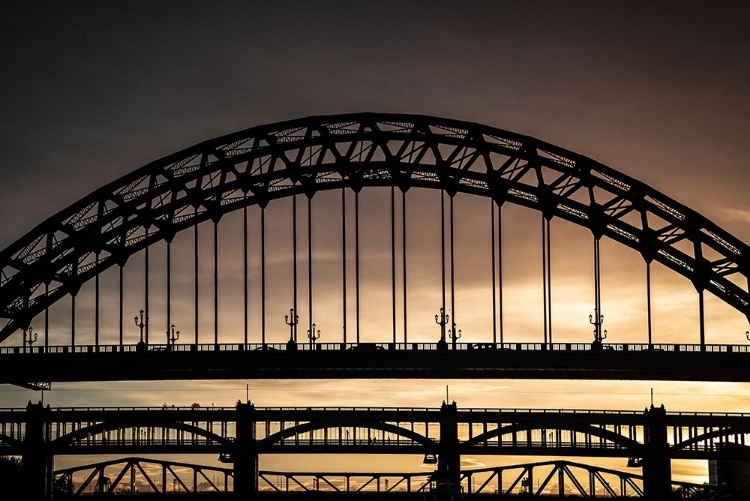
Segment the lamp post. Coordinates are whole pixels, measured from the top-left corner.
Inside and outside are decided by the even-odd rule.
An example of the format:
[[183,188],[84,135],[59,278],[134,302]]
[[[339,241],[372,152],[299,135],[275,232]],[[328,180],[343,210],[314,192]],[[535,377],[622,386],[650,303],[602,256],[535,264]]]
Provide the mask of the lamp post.
[[169,329],[166,333],[167,337],[167,349],[170,350],[171,348],[179,338],[180,336],[180,332],[179,330],[175,331],[175,325],[173,324],[169,327],[171,327],[171,337]]
[[459,338],[461,338],[462,334],[462,330],[460,329],[459,328],[457,332],[456,329],[456,325],[454,322],[452,325],[452,329],[449,330],[449,336],[452,342],[452,347],[454,351],[456,348],[456,343]]
[[286,325],[290,326],[290,337],[289,342],[295,342],[295,331],[299,320],[299,316],[295,313],[293,308],[290,307],[289,314],[284,317]]
[[311,349],[314,344],[315,344],[316,340],[320,338],[321,333],[320,329],[316,329],[316,325],[314,322],[311,326],[311,329],[307,331],[307,334],[309,341]]
[[140,339],[136,347],[136,351],[146,351],[146,345],[144,341],[144,328],[147,324],[148,320],[147,316],[144,320],[144,311],[142,308],[139,312],[140,317],[136,315],[134,318],[136,326],[140,328]]
[[23,331],[23,341],[24,353],[26,349],[27,344],[30,352],[31,351],[33,343],[37,341],[38,333],[32,333],[33,328],[30,326],[28,329]]
[[449,315],[445,313],[444,308],[441,307],[439,310],[439,314],[435,314],[435,320],[436,324],[440,325],[441,331],[440,339],[438,343],[438,348],[447,348],[446,337],[446,330],[445,326],[449,323]]
[[604,319],[603,315],[599,313],[599,309],[595,308],[595,315],[589,315],[589,320],[590,324],[594,325],[594,329],[593,333],[594,337],[594,346],[601,346],[602,341],[607,338],[607,330],[602,331],[602,326]]

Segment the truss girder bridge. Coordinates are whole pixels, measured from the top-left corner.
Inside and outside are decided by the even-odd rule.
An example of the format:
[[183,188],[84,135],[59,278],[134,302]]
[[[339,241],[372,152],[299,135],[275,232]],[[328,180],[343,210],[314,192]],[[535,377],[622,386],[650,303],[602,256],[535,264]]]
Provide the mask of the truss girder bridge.
[[[554,493],[561,498],[573,495],[589,498],[643,498],[642,475],[563,460],[555,460],[462,470],[460,476],[461,483],[466,485],[466,494],[511,496],[526,493],[537,496]],[[231,493],[234,470],[230,468],[141,457],[128,457],[56,470],[54,474],[56,479],[64,478],[62,484],[69,487],[68,495],[72,497],[99,494],[136,494],[144,487],[154,493],[167,494]],[[278,499],[285,499],[296,493],[309,495],[316,492],[341,494],[378,493],[414,494],[414,499],[422,499],[429,490],[431,473],[373,472],[331,472],[258,470],[259,492],[279,494]],[[696,499],[701,495],[709,496],[717,491],[715,487],[686,482],[672,482],[672,488]],[[83,481],[75,482],[80,474]]]

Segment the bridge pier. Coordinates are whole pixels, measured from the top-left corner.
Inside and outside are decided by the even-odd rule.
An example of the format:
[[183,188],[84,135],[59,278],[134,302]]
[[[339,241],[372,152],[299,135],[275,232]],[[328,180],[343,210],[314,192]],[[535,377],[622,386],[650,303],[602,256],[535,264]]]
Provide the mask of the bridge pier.
[[256,447],[255,426],[255,408],[251,403],[237,403],[236,437],[233,451],[234,485],[234,493],[236,499],[254,499],[257,495],[258,471],[258,455]]
[[33,501],[51,499],[53,479],[53,465],[54,457],[48,453],[49,436],[47,422],[45,415],[49,413],[49,409],[45,409],[42,403],[34,404],[29,402],[27,406],[26,421],[26,434],[23,444],[21,475],[26,491],[25,498]]
[[449,404],[444,402],[441,407],[439,452],[438,457],[437,471],[431,476],[438,495],[450,495],[460,493],[460,456],[458,434],[458,420],[456,403]]
[[650,501],[657,501],[669,499],[671,495],[671,463],[667,435],[666,412],[663,406],[657,408],[652,405],[646,412],[646,422],[644,442],[643,471],[643,485],[645,498]]

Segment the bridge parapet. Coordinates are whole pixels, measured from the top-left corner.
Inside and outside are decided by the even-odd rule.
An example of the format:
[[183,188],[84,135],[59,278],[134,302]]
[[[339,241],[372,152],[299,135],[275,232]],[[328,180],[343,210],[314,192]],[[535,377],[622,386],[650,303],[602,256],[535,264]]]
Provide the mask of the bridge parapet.
[[34,348],[34,352],[24,352],[17,348],[0,348],[0,382],[28,386],[28,381],[68,382],[76,381],[243,379],[417,378],[428,379],[462,378],[533,379],[557,379],[563,376],[568,379],[715,381],[749,382],[750,345],[666,345],[662,350],[650,345],[604,345],[612,348],[599,350],[584,349],[585,345],[556,344],[548,346],[532,343],[515,343],[515,349],[476,349],[461,344],[455,349],[409,349],[405,344],[394,344],[394,349],[359,351],[341,348],[340,344],[330,344],[331,349],[285,351],[286,347],[272,350],[249,349],[249,345],[204,345],[215,349],[192,349],[192,345],[175,345],[171,351],[137,351],[135,346],[90,346]]

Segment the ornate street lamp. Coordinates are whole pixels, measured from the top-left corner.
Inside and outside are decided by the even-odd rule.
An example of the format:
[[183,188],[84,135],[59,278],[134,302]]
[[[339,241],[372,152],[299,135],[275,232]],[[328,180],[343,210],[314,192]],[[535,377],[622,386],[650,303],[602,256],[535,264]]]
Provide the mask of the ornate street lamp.
[[180,336],[180,331],[175,331],[175,325],[173,324],[169,327],[171,327],[171,338],[169,329],[166,333],[167,337],[167,346],[168,350],[172,348],[169,347],[173,346]]
[[455,351],[456,347],[456,343],[459,338],[461,338],[462,334],[462,330],[460,329],[456,330],[456,325],[454,322],[452,325],[452,329],[449,330],[449,336],[452,341],[452,346]]
[[28,345],[30,352],[34,342],[36,342],[38,338],[38,333],[32,333],[33,328],[30,326],[27,332],[25,329],[23,332],[23,339],[24,351],[26,351],[26,345]]
[[299,316],[295,313],[293,308],[290,307],[289,314],[284,317],[286,325],[290,326],[290,337],[289,341],[294,343],[295,339],[295,331],[299,320]]
[[590,324],[594,325],[594,330],[593,332],[595,345],[601,345],[602,341],[607,338],[607,330],[602,331],[602,326],[604,319],[603,315],[599,313],[598,308],[595,308],[595,315],[589,315],[589,320]]
[[321,334],[320,328],[316,330],[316,325],[314,322],[311,326],[311,329],[307,331],[307,335],[309,340],[310,340],[310,345],[311,347],[315,344],[316,340],[320,338]]
[[438,343],[439,348],[447,346],[446,341],[446,330],[445,326],[449,323],[449,315],[445,313],[444,308],[441,307],[439,310],[439,314],[435,314],[435,320],[436,324],[440,325],[441,331],[440,339]]
[[140,339],[136,347],[136,351],[146,351],[146,345],[144,341],[144,329],[148,322],[147,316],[144,320],[144,311],[142,308],[139,312],[139,316],[134,316],[135,325],[140,328]]

